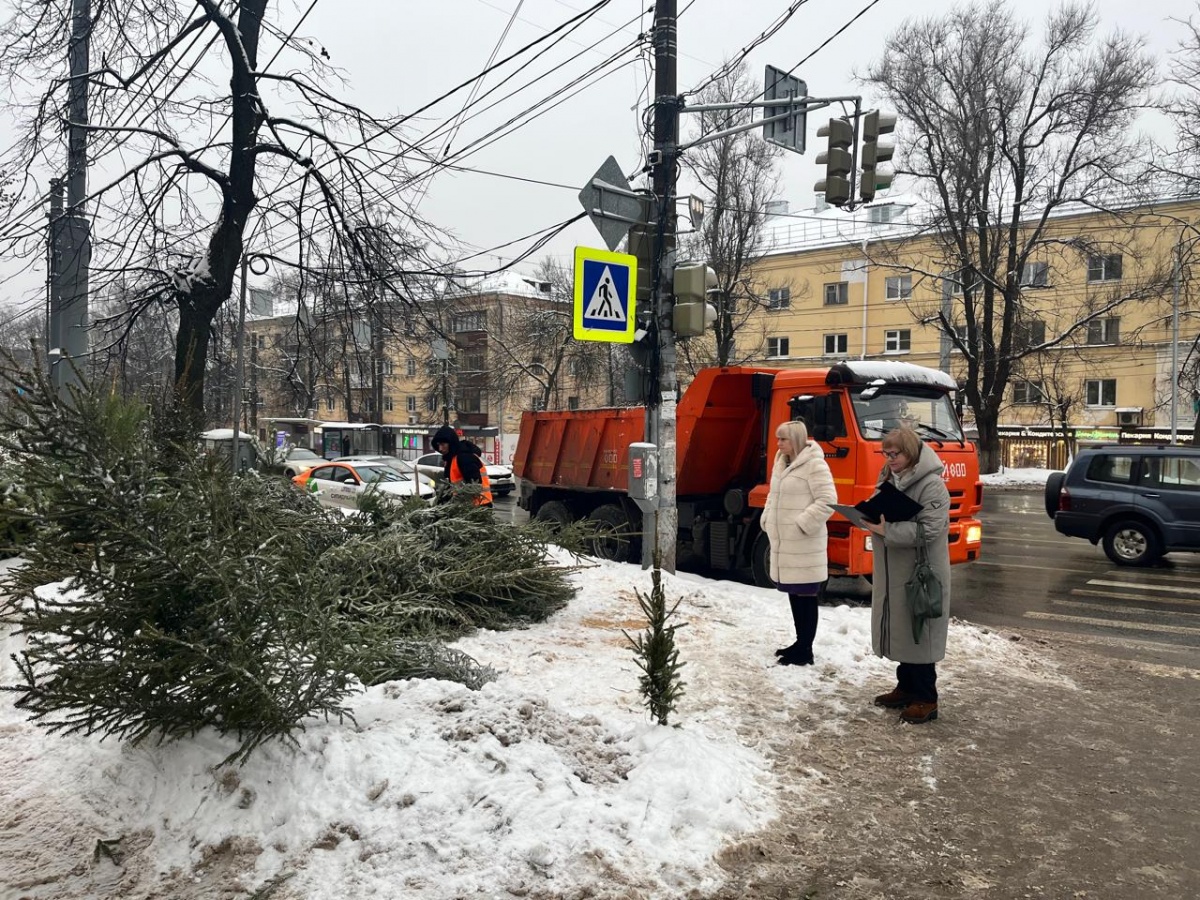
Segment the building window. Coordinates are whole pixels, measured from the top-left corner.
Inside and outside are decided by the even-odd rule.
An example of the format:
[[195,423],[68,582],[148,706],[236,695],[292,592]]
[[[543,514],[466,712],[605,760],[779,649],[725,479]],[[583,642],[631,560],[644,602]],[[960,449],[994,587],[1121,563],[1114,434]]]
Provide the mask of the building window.
[[471,374],[484,372],[486,367],[486,355],[481,353],[464,354],[460,358],[460,371]]
[[573,358],[568,360],[567,365],[567,374],[572,377],[577,377],[579,374],[580,366],[579,359]]
[[824,305],[844,305],[848,304],[848,282],[828,283],[824,285]]
[[771,358],[789,357],[789,346],[790,342],[788,337],[769,337],[767,340],[767,356]]
[[885,353],[891,353],[908,352],[911,348],[911,331],[908,329],[900,329],[898,330],[889,330],[885,331]]
[[887,300],[907,300],[912,298],[912,275],[888,276],[885,283],[886,293],[885,295]]
[[417,397],[413,396],[406,396],[406,411],[409,413],[417,413]]
[[824,355],[845,355],[848,351],[848,335],[844,333],[839,334],[824,334]]
[[1116,379],[1094,379],[1086,381],[1086,402],[1087,406],[1106,407],[1116,406]]
[[426,409],[431,412],[438,410],[438,399],[436,395],[431,394],[426,396]]
[[1046,325],[1044,321],[1039,319],[1030,319],[1022,323],[1017,324],[1014,335],[1016,345],[1020,350],[1045,343],[1046,337]]
[[1048,287],[1048,263],[1044,262],[1027,262],[1022,269],[1020,285],[1026,287]]
[[257,348],[261,350],[266,349],[266,334],[256,334],[254,340]]
[[371,397],[365,397],[363,401],[363,406],[364,412],[370,413],[374,413],[374,399]]
[[542,394],[538,393],[530,394],[529,409],[532,411],[538,411],[544,409],[543,399]]
[[1014,404],[1035,404],[1044,402],[1045,398],[1041,381],[1015,381],[1012,394]]
[[452,323],[453,329],[456,333],[478,331],[485,331],[486,327],[487,315],[486,310],[478,310],[459,314],[453,317]]
[[417,360],[413,357],[409,356],[406,362],[406,375],[409,377],[415,377],[417,374]]
[[482,408],[480,391],[465,391],[456,398],[456,409],[461,412],[468,413],[476,413],[480,412]]
[[768,310],[778,310],[790,308],[790,287],[782,287],[769,290],[769,295]]
[[384,411],[394,411],[394,402],[392,396],[385,396],[383,401],[384,403]]
[[569,410],[575,410],[579,409],[579,396],[568,396],[567,406]]
[[877,206],[872,206],[868,207],[868,222],[876,224],[884,224],[891,223],[895,218],[895,214],[898,207],[894,204],[884,204]]
[[1093,255],[1088,257],[1087,282],[1101,282],[1122,279],[1122,254],[1111,254],[1109,255]]
[[1086,344],[1091,345],[1113,345],[1119,343],[1119,318],[1094,319],[1088,323]]
[[337,399],[334,397],[328,397],[326,400],[326,407],[327,411],[335,411],[337,408]]

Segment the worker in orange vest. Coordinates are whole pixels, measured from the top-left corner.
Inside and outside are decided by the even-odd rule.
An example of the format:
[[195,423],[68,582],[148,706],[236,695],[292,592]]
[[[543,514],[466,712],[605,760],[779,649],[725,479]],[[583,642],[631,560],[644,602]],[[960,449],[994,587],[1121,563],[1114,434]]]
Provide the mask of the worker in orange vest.
[[432,439],[433,448],[442,455],[446,480],[452,485],[467,483],[480,483],[483,489],[472,501],[477,505],[493,507],[493,499],[490,487],[490,482],[481,458],[475,451],[474,445],[461,441],[456,430],[448,426],[443,426],[436,431]]

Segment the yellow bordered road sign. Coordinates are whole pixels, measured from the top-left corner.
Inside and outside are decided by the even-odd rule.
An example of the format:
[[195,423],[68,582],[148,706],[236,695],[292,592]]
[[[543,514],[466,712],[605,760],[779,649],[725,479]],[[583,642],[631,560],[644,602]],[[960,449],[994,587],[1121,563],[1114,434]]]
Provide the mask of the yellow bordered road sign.
[[637,261],[636,256],[577,246],[574,258],[574,338],[580,340],[632,343],[634,339],[635,323]]

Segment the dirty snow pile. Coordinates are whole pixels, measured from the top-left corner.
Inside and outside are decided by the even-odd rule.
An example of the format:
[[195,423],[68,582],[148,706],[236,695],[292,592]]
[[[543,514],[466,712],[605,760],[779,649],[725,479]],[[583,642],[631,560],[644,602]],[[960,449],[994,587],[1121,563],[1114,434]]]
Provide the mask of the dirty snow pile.
[[1039,488],[1044,487],[1049,476],[1054,470],[1039,468],[1003,468],[995,473],[981,475],[981,480],[985,486],[996,487],[1018,487]]
[[[256,892],[306,900],[382,897],[673,897],[718,886],[722,872],[713,859],[723,846],[766,826],[779,815],[771,753],[790,739],[789,719],[809,705],[823,704],[831,721],[892,684],[893,665],[870,655],[869,610],[855,606],[822,607],[815,667],[775,666],[771,650],[792,641],[786,598],[775,591],[687,576],[663,576],[669,602],[677,602],[686,692],[670,728],[651,724],[637,692],[638,670],[622,632],[644,626],[633,588],[649,591],[650,576],[634,566],[586,561],[578,597],[546,623],[518,632],[479,632],[455,645],[502,674],[479,692],[440,681],[392,682],[368,690],[351,701],[356,724],[314,721],[300,737],[299,750],[269,744],[242,767],[216,767],[235,745],[209,731],[176,744],[133,747],[89,737],[51,735],[26,721],[9,694],[0,694],[0,896],[35,898],[166,898],[234,896]],[[1011,666],[1012,643],[956,622],[953,644],[971,666]],[[20,640],[7,635],[0,648],[0,685],[16,681],[9,654],[20,650]]]

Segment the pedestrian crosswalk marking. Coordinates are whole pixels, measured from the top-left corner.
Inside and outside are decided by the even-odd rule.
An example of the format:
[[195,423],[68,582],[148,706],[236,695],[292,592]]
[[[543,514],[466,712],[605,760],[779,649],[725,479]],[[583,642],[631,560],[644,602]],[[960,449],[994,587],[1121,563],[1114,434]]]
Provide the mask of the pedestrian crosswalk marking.
[[[1101,611],[1123,612],[1133,614],[1147,614],[1186,617],[1200,617],[1200,612],[1195,612],[1183,610],[1164,610],[1151,607],[1143,607],[1120,604],[1068,600],[1055,598],[1051,600],[1052,605],[1076,608],[1083,608]],[[1144,598],[1131,597],[1111,598],[1119,599],[1140,600]],[[1157,598],[1148,598],[1152,601]],[[1092,596],[1085,593],[1084,596]]]
[[1200,627],[1157,625],[1134,622],[1041,612],[1027,611],[1023,615],[1027,618],[1052,621],[1056,621],[1132,630],[1136,631],[1166,633],[1183,635],[1200,634]]
[[1158,596],[1132,593],[1079,589],[1071,589],[1071,595],[1085,596],[1106,597],[1114,599],[1142,601],[1152,603],[1169,603],[1183,605],[1200,605],[1200,598],[1185,598],[1170,596]]
[[1087,582],[1089,585],[1119,587],[1125,588],[1136,587],[1144,590],[1183,593],[1187,594],[1200,595],[1200,588],[1190,587],[1182,587],[1170,585],[1161,585],[1146,583],[1137,583],[1092,579]]

